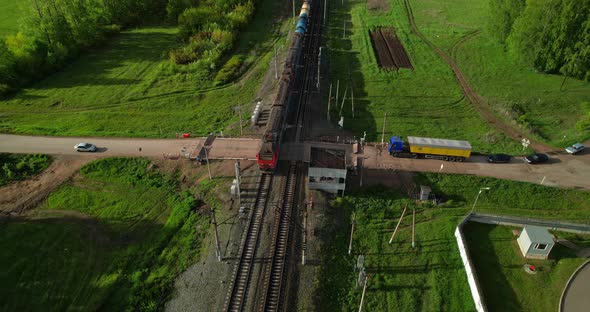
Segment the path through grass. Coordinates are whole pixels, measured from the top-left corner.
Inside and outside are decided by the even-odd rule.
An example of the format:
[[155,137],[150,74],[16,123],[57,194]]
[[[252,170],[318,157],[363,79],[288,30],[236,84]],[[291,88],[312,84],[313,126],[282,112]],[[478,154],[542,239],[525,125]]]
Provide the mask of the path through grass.
[[[411,33],[406,13],[401,1],[396,1],[392,4],[390,12],[368,12],[364,1],[347,2],[343,8],[338,2],[333,4],[328,18],[329,26],[325,28],[330,65],[329,82],[333,84],[334,95],[337,80],[341,80],[339,103],[347,86],[354,84],[355,119],[352,118],[352,104],[348,99],[344,105],[343,111],[345,127],[360,135],[367,130],[368,140],[380,140],[385,114],[387,114],[385,135],[420,136],[467,140],[471,142],[475,150],[481,152],[500,152],[519,153],[518,143],[506,137],[488,125],[463,96],[451,70],[436,54],[417,37]],[[402,70],[395,72],[387,72],[378,69],[368,31],[378,26],[393,26],[409,55],[415,70]],[[340,102],[336,107],[332,105],[332,119],[339,119]],[[346,22],[346,38],[343,38],[344,22]],[[349,89],[347,99],[351,98]]]
[[[501,115],[505,118],[519,121],[523,125],[527,125],[532,135],[556,146],[564,146],[575,141],[584,141],[590,139],[590,131],[576,129],[576,123],[586,116],[590,116],[590,105],[584,105],[583,102],[590,102],[590,83],[568,78],[563,90],[559,90],[564,76],[541,74],[513,62],[505,50],[488,31],[485,26],[489,15],[489,0],[454,0],[450,1],[429,0],[411,2],[418,27],[434,44],[452,53],[476,91],[487,99],[489,104]],[[474,31],[482,32],[469,39],[462,46],[452,49],[462,37]]]

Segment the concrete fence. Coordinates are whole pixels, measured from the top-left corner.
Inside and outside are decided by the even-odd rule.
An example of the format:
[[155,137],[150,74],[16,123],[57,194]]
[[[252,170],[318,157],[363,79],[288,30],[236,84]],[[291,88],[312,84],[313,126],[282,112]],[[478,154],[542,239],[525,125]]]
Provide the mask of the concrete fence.
[[590,234],[590,225],[572,223],[550,220],[543,220],[528,218],[496,215],[476,213],[471,213],[465,217],[456,229],[455,234],[460,253],[465,269],[472,296],[477,312],[487,311],[478,281],[476,272],[471,262],[467,245],[466,244],[462,230],[465,223],[469,221],[487,224],[494,224],[508,226],[517,226],[522,227],[525,225],[534,225],[544,227],[550,230],[555,230],[575,233]]
[[456,227],[455,235],[460,253],[461,258],[464,265],[473,300],[475,304],[476,310],[479,312],[486,312],[487,310],[483,298],[482,294],[481,289],[478,283],[476,272],[471,262],[468,249],[462,232],[462,228],[465,223],[470,220],[470,214]]

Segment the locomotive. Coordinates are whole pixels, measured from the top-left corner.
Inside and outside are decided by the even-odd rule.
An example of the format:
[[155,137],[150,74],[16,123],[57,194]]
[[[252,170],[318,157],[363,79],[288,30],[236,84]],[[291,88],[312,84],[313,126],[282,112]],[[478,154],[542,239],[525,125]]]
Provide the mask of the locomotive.
[[290,45],[285,65],[282,72],[278,86],[278,92],[272,104],[268,123],[262,138],[262,145],[256,156],[260,170],[266,172],[273,172],[277,165],[282,134],[284,125],[289,112],[290,92],[296,82],[298,65],[300,62],[302,54],[303,39],[305,35],[308,24],[311,7],[311,0],[305,0],[303,4],[300,12],[293,39]]

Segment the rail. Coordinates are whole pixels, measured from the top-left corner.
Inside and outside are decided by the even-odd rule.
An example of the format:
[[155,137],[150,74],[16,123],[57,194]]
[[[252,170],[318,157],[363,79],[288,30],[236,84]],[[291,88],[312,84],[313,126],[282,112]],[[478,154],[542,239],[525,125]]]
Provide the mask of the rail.
[[243,238],[239,255],[239,260],[235,265],[232,283],[228,294],[226,300],[224,311],[233,312],[240,312],[244,310],[244,306],[248,295],[249,282],[258,243],[258,238],[263,220],[269,191],[272,179],[272,174],[263,173],[261,177],[256,197],[254,208],[249,214],[247,229],[246,234]]

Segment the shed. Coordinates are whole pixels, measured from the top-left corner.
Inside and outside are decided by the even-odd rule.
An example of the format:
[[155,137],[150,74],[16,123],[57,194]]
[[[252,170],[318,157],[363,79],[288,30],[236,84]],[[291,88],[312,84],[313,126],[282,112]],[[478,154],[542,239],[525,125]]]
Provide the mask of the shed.
[[547,259],[552,248],[553,248],[554,244],[553,238],[545,228],[537,226],[525,225],[520,235],[517,240],[520,250],[525,258],[540,259]]
[[423,185],[420,185],[420,194],[419,199],[424,201],[427,200],[428,200],[431,190],[431,187]]

